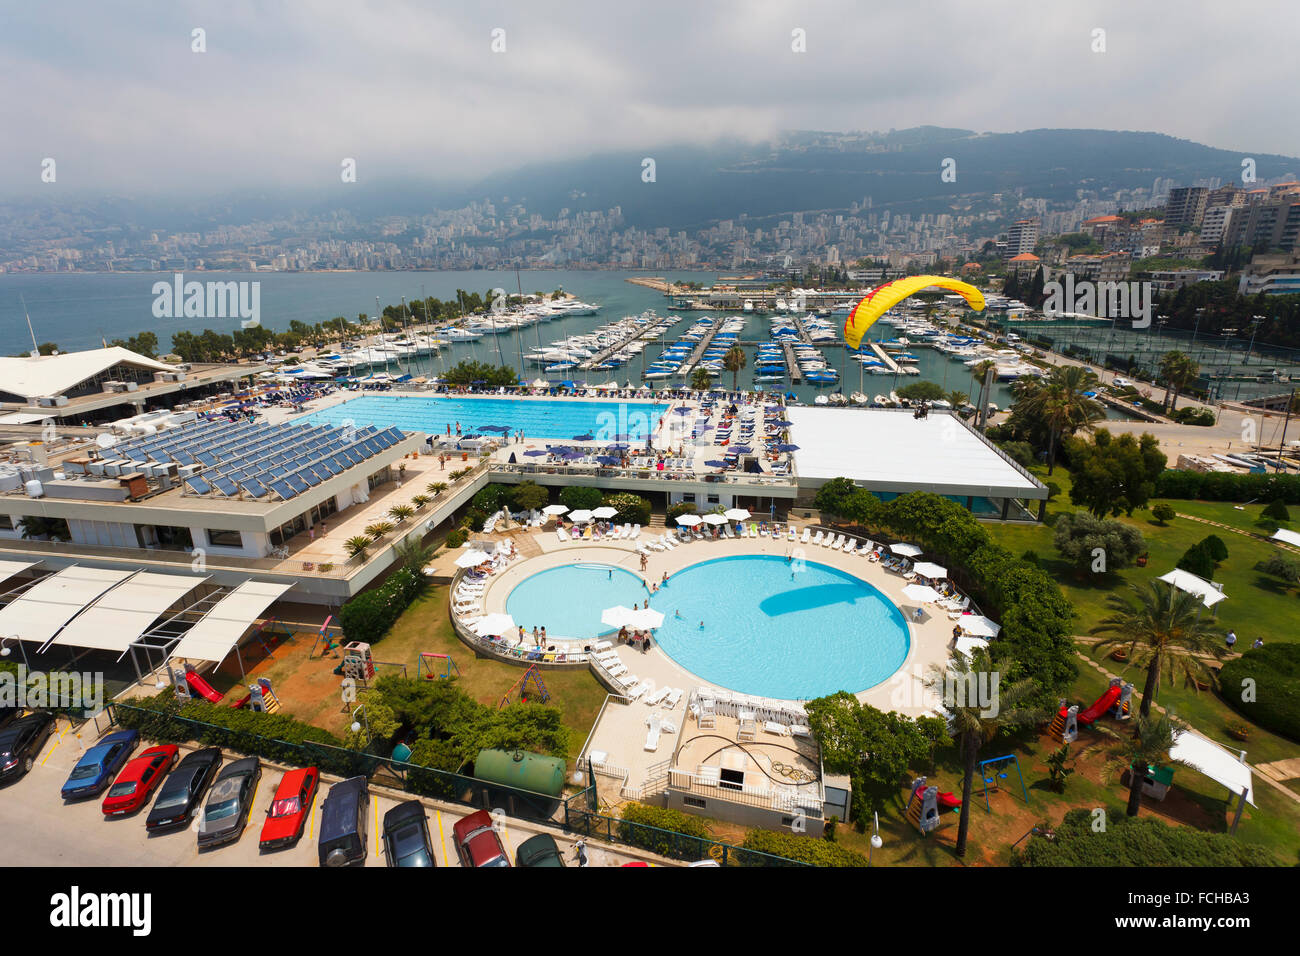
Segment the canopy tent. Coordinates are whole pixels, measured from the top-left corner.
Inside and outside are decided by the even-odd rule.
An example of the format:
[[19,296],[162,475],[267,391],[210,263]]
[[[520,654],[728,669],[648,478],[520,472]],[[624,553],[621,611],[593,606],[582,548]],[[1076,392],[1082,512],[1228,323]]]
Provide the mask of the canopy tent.
[[595,518],[603,520],[614,518],[618,513],[616,508],[608,506],[602,506],[593,510],[592,514]]
[[1180,590],[1190,593],[1200,598],[1205,607],[1212,607],[1228,597],[1222,591],[1220,586],[1180,569],[1176,569],[1158,578]]
[[703,520],[700,515],[688,514],[676,516],[676,523],[681,526],[692,527],[699,524]]
[[1271,536],[1273,539],[1293,546],[1300,547],[1300,533],[1280,528]]
[[962,615],[957,622],[963,631],[968,635],[975,637],[992,638],[997,637],[1001,629],[1001,625],[981,615]]
[[654,629],[662,626],[664,618],[663,613],[652,608],[633,609],[628,621],[629,625],[638,628]]
[[937,579],[942,579],[947,577],[947,569],[942,566],[929,562],[918,562],[912,565],[912,569],[917,575],[928,578]]
[[241,584],[215,604],[202,619],[184,635],[172,651],[170,657],[196,661],[207,661],[218,665],[236,647],[247,629],[277,600],[295,585],[266,581],[248,580]]
[[132,644],[147,632],[155,620],[206,580],[208,576],[178,575],[141,570],[122,583],[106,592],[72,620],[51,640],[50,644],[117,652],[123,655]]
[[474,632],[481,637],[492,635],[497,636],[517,631],[517,626],[511,615],[504,613],[492,613],[481,618],[472,625]]
[[554,505],[549,505],[542,509],[543,514],[554,516],[562,515],[568,512],[569,508],[561,504],[552,504]]
[[903,595],[909,600],[924,603],[930,603],[939,600],[942,596],[934,589],[926,585],[914,584],[908,584],[902,590]]
[[477,566],[490,559],[491,555],[486,552],[472,548],[457,557],[454,563],[456,567],[464,569]]
[[713,513],[703,516],[703,521],[709,524],[718,526],[727,524],[728,520],[726,516],[722,514]]
[[134,571],[93,568],[73,565],[35,582],[0,611],[0,635],[45,645],[73,618],[104,593],[132,575]]
[[974,650],[988,647],[988,641],[984,638],[972,636],[963,636],[957,638],[955,644],[955,651],[969,658]]
[[909,543],[896,543],[889,546],[891,552],[898,555],[909,557],[914,557],[919,555],[924,551],[919,547]]
[[582,509],[572,512],[569,516],[571,521],[575,523],[586,523],[593,520],[593,512],[586,509]]
[[619,605],[602,610],[601,623],[607,626],[620,628],[628,625],[631,617],[634,613],[633,609]]
[[744,521],[751,517],[750,511],[743,508],[733,508],[725,511],[724,516],[731,521]]
[[1246,802],[1255,805],[1253,797],[1253,781],[1250,767],[1240,758],[1204,737],[1190,730],[1185,730],[1176,733],[1173,745],[1170,750],[1170,757],[1198,771],[1229,789],[1235,795],[1241,795],[1244,789]]
[[39,563],[38,561],[4,560],[0,560],[0,583],[2,583]]

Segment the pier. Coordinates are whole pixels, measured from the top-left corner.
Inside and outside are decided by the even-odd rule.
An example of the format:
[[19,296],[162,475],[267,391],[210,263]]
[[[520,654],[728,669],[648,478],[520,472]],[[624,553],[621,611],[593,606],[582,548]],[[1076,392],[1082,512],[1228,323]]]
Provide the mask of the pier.
[[601,364],[611,356],[651,330],[661,331],[677,323],[680,319],[674,316],[667,316],[657,319],[654,323],[644,327],[635,325],[631,333],[612,345],[602,349],[589,358],[579,363],[576,368],[584,371],[589,370],[594,366]]
[[891,373],[898,374],[900,370],[898,363],[884,350],[882,346],[874,342],[867,343],[878,358],[884,363]]

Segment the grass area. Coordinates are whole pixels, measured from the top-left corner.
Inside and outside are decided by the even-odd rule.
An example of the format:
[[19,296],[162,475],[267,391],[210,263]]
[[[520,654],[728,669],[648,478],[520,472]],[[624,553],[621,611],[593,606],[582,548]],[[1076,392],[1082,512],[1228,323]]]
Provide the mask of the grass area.
[[[1239,505],[1227,502],[1193,501],[1181,499],[1158,499],[1165,501],[1180,513],[1221,523],[1248,533],[1262,535],[1267,538],[1280,527],[1292,530],[1297,526],[1300,508],[1291,507],[1292,521],[1279,522],[1261,515],[1266,503]],[[1187,520],[1176,518],[1171,523]]]

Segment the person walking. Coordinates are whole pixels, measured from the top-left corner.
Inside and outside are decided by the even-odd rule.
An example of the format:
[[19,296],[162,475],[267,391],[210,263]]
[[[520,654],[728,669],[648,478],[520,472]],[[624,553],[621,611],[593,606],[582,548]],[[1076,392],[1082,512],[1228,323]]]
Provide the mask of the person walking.
[[1228,650],[1232,650],[1237,640],[1236,632],[1230,630],[1226,636],[1226,645]]

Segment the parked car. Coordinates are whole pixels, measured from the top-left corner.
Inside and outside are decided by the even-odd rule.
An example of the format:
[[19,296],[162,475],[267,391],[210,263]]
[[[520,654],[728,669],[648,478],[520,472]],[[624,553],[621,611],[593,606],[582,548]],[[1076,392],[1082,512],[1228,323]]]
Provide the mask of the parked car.
[[275,793],[259,838],[259,848],[264,849],[274,849],[296,844],[301,837],[319,782],[319,772],[316,766],[291,770],[284,775]]
[[18,779],[30,771],[44,746],[54,731],[55,719],[51,713],[41,711],[28,714],[14,719],[0,731],[0,783]]
[[152,832],[188,824],[207,790],[219,771],[222,760],[221,750],[216,747],[209,747],[191,753],[185,756],[165,780],[146,819],[146,829]]
[[357,776],[342,781],[332,786],[322,803],[320,832],[318,842],[318,859],[321,866],[340,867],[364,861],[367,855],[367,817],[370,800],[367,777]]
[[207,800],[198,832],[198,845],[200,849],[220,845],[238,840],[245,828],[250,817],[257,784],[261,775],[260,759],[256,757],[247,757],[231,763],[217,776]]
[[102,803],[102,811],[105,816],[119,816],[134,812],[144,805],[179,758],[179,748],[174,745],[159,745],[146,750],[126,764],[108,791]]
[[409,800],[395,806],[386,813],[383,820],[383,842],[388,867],[437,867],[431,842],[424,805],[417,800]]
[[536,868],[564,867],[565,865],[560,851],[553,837],[548,834],[540,833],[521,844],[516,852],[515,863],[517,867]]
[[61,791],[63,799],[68,800],[100,795],[120,769],[124,766],[139,742],[139,733],[134,730],[123,730],[108,735],[82,755],[64,783]]
[[510,862],[500,838],[495,829],[491,815],[485,810],[480,810],[457,821],[453,828],[453,840],[462,866],[475,868],[490,867],[511,867]]

